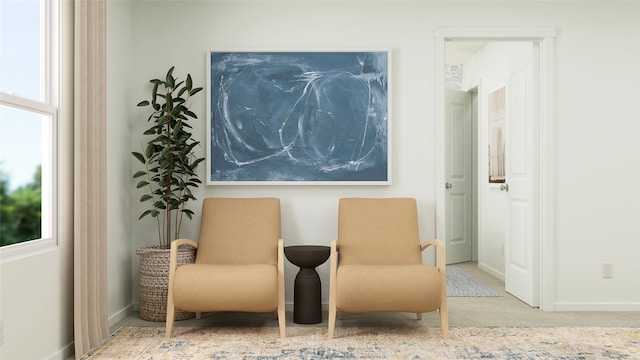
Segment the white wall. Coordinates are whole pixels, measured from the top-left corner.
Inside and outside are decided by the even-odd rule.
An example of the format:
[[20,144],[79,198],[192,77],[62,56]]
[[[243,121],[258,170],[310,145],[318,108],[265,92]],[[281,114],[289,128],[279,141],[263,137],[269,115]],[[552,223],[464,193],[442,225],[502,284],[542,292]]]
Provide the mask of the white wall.
[[133,19],[132,2],[128,0],[107,1],[107,77],[108,81],[107,94],[107,171],[109,175],[109,181],[107,185],[107,223],[108,279],[107,300],[109,319],[109,324],[113,325],[133,310],[131,302],[132,296],[132,264],[133,250],[131,238],[131,228],[133,221],[130,212],[132,198],[130,189],[132,185],[130,161],[131,125],[129,117],[131,105],[130,77],[133,71],[132,65],[133,57]]
[[[639,123],[640,60],[639,11],[637,2],[632,4],[585,4],[564,19],[557,45],[556,109],[556,242],[555,249],[557,266],[556,309],[630,308],[640,310],[640,232]],[[614,279],[601,279],[601,268],[604,261],[613,262]]]
[[[555,208],[554,248],[556,271],[552,287],[555,309],[640,309],[640,232],[637,224],[640,217],[639,168],[638,88],[640,31],[637,19],[639,4],[628,2],[541,3],[473,2],[465,3],[372,1],[338,2],[204,2],[136,1],[133,5],[133,52],[120,55],[130,60],[130,80],[116,92],[129,92],[128,107],[119,110],[129,115],[133,125],[122,132],[131,131],[131,149],[138,149],[147,114],[135,108],[135,104],[147,96],[149,79],[163,75],[170,66],[175,65],[177,74],[191,73],[197,85],[205,85],[206,50],[390,49],[392,53],[392,186],[226,186],[202,187],[196,195],[200,199],[207,196],[276,196],[282,199],[283,238],[287,244],[327,244],[336,234],[337,200],[343,196],[412,196],[418,199],[422,238],[434,237],[435,212],[434,87],[434,30],[440,27],[460,26],[515,27],[554,27],[558,29],[556,48],[555,140],[549,140],[555,147]],[[154,243],[152,221],[131,221],[131,248]],[[202,122],[195,128],[205,142],[205,99],[202,95],[192,105]],[[292,286],[296,268],[286,264],[287,303],[292,301]],[[127,173],[110,174],[110,180],[122,184],[122,194],[131,190]],[[614,262],[614,278],[605,280],[599,275],[603,261]],[[132,257],[132,302],[137,303],[137,259]],[[185,229],[182,236],[197,238],[199,222],[197,217]],[[141,209],[137,203],[138,193],[131,194],[131,219],[136,219]],[[326,303],[328,279],[326,264],[320,268]],[[120,162],[131,165],[131,155],[122,151]]]

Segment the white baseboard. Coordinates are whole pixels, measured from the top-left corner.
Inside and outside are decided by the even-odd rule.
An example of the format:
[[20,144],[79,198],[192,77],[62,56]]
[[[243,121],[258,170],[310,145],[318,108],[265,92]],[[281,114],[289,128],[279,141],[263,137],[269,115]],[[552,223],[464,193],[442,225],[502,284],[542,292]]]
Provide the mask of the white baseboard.
[[504,273],[500,272],[497,270],[483,263],[478,263],[478,267],[482,270],[503,281],[505,281],[505,277]]
[[[294,308],[294,306],[293,302],[289,302],[291,303],[285,303],[285,311],[292,312],[293,312]],[[322,311],[328,311],[329,309],[329,304],[327,303],[323,303],[321,304],[322,308]]]
[[74,359],[75,357],[75,347],[74,342],[72,342],[67,345],[53,354],[48,357],[47,356],[47,360],[67,360]]
[[114,325],[125,318],[126,318],[126,316],[134,311],[134,307],[132,303],[126,307],[109,316],[108,321],[109,327],[113,326]]
[[591,311],[612,312],[635,311],[640,311],[640,303],[617,303],[611,302],[595,303],[563,302],[555,302],[553,306],[553,311]]

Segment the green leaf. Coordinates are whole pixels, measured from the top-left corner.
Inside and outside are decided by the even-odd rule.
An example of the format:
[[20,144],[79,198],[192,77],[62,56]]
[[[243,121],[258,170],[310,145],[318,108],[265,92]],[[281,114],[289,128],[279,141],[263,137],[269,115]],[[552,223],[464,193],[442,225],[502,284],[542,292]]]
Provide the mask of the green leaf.
[[153,144],[151,143],[149,143],[146,148],[145,151],[146,156],[147,158],[151,158],[155,152],[155,148]]
[[133,178],[136,178],[141,177],[146,175],[146,172],[142,171],[137,171],[133,176]]
[[199,164],[206,159],[202,158],[198,158],[200,159],[196,159],[191,165],[191,166],[194,170],[198,165]]
[[137,184],[136,188],[141,188],[149,185],[149,182],[145,181],[141,181]]
[[142,202],[148,201],[149,200],[153,198],[152,196],[148,194],[143,194],[145,195],[142,195],[139,201]]
[[192,87],[192,79],[190,74],[187,74],[186,84],[186,88],[190,90]]
[[182,128],[182,121],[177,121],[173,129],[173,136],[176,137],[179,135]]
[[154,86],[152,90],[152,103],[154,104],[154,108],[155,108],[156,102],[157,93],[160,82],[159,81],[155,81],[154,84]]
[[171,67],[166,76],[166,80],[165,80],[167,87],[172,88],[174,88],[175,84],[175,79],[172,74],[174,69],[174,67]]
[[144,106],[148,106],[150,104],[149,101],[145,100],[140,102],[136,105],[139,107]]
[[146,162],[143,155],[140,153],[136,152],[132,152],[132,155],[137,159],[143,164],[147,163]]
[[162,210],[166,209],[166,206],[164,202],[160,201],[156,201],[154,204],[154,207],[158,209],[164,209]]
[[143,212],[138,219],[139,220],[140,220],[146,216],[152,214],[153,211],[151,210],[147,210]]
[[204,89],[201,87],[199,87],[194,89],[190,91],[189,90],[189,95],[192,96],[196,94],[202,90]]

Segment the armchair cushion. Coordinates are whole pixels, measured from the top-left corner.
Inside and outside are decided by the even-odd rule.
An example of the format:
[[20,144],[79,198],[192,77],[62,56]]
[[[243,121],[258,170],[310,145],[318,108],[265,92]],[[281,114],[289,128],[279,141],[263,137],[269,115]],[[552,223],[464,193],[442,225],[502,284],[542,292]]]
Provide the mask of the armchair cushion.
[[196,263],[225,264],[277,264],[277,243],[280,237],[280,201],[276,198],[217,198],[213,199],[205,199],[203,204],[200,237],[196,259]]
[[433,311],[441,307],[441,276],[437,268],[430,265],[412,264],[410,265],[344,265],[339,267],[337,271],[336,293],[337,308],[345,312],[366,312],[370,311],[389,312],[414,312],[419,313]]
[[384,265],[399,264],[421,264],[422,260],[419,242],[420,242],[418,227],[417,208],[415,199],[409,198],[382,199],[374,198],[342,198],[339,203],[338,239],[340,246],[339,265],[354,264]]
[[173,292],[175,307],[188,311],[197,312],[204,312],[214,309],[221,311],[267,312],[276,311],[278,307],[278,278],[276,265],[263,264],[243,265],[190,264],[181,266],[176,269]]

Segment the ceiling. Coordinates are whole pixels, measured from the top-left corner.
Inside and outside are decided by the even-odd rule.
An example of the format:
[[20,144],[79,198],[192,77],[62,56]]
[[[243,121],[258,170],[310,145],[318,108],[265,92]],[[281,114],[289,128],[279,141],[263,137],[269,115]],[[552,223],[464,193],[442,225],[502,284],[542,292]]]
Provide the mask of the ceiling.
[[463,64],[466,60],[472,56],[488,43],[485,41],[445,41],[445,64]]

